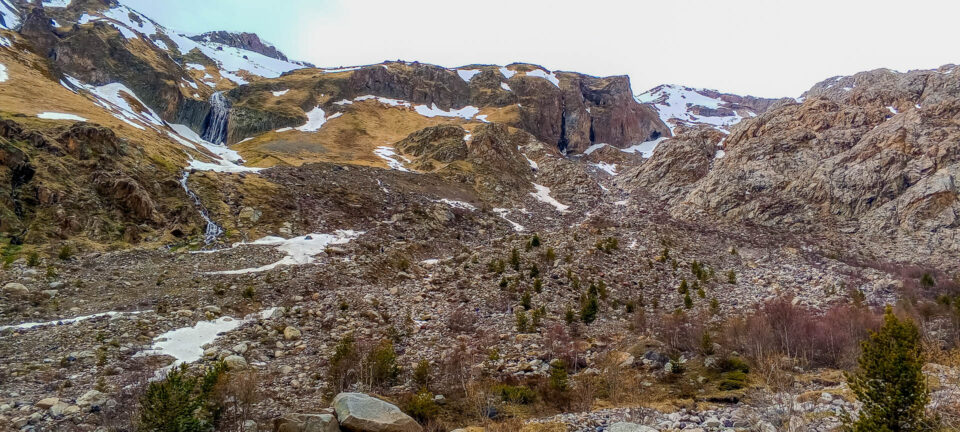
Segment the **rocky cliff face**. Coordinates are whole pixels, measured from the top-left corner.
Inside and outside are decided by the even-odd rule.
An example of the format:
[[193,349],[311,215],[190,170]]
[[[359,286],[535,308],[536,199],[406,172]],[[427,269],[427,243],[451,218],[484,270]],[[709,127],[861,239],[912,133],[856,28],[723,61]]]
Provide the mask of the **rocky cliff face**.
[[[283,123],[267,120],[276,117],[290,118],[290,110],[282,105],[270,107],[263,103],[269,99],[264,93],[281,88],[298,88],[306,94],[296,102],[300,110],[308,111],[319,102],[326,111],[338,111],[337,102],[372,95],[445,110],[458,109],[471,106],[481,110],[498,111],[496,122],[523,129],[542,141],[573,153],[581,152],[597,142],[625,148],[669,133],[668,127],[661,122],[651,107],[637,103],[631,94],[629,77],[598,78],[570,72],[554,73],[534,65],[516,64],[505,67],[491,66],[467,66],[454,70],[426,64],[395,62],[343,70],[302,70],[276,80],[266,80],[254,86],[237,88],[228,94],[238,107],[249,108],[232,128],[231,143],[273,129]],[[251,121],[259,116],[262,120]]]
[[703,145],[702,158],[691,155],[698,137],[681,134],[678,140],[668,141],[637,175],[638,181],[655,191],[680,191],[691,186],[689,193],[678,195],[674,215],[685,217],[708,215],[730,221],[748,222],[803,231],[824,229],[857,232],[922,245],[930,251],[948,249],[955,253],[960,250],[957,230],[960,226],[960,201],[955,180],[960,164],[960,101],[960,79],[951,65],[938,70],[903,73],[881,70],[827,80],[808,91],[802,103],[780,104],[755,118],[742,121],[723,142],[725,157],[715,160],[708,173],[700,175],[710,151]]

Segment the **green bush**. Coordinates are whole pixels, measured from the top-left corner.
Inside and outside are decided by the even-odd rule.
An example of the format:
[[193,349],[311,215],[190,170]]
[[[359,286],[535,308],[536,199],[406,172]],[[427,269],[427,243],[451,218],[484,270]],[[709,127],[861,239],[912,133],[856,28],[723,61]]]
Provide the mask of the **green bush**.
[[520,257],[519,252],[515,247],[511,252],[509,262],[512,268],[516,271],[520,271]]
[[400,373],[400,369],[397,364],[397,354],[394,348],[393,341],[386,339],[379,343],[368,355],[365,364],[366,367],[370,372],[371,385],[375,387],[394,384]]
[[532,237],[529,242],[529,245],[534,248],[538,247],[541,245],[541,241],[539,235],[535,233]]
[[689,293],[686,293],[684,297],[684,307],[687,309],[692,309],[693,307],[693,301]]
[[718,389],[725,391],[743,389],[747,384],[747,377],[746,373],[739,371],[733,371],[722,374],[720,383],[718,385]]
[[568,374],[565,362],[562,360],[554,360],[550,365],[549,386],[551,390],[558,392],[566,392],[569,387]]
[[516,328],[519,333],[525,333],[529,331],[529,320],[524,310],[518,309],[515,314],[516,320]]
[[38,253],[36,252],[31,252],[28,256],[27,261],[27,265],[31,267],[35,267],[39,265],[40,263],[40,257]]
[[532,299],[531,295],[529,291],[524,291],[524,292],[521,298],[521,303],[522,307],[526,310],[530,310],[532,307]]
[[856,373],[846,375],[850,388],[863,405],[858,419],[854,421],[847,416],[844,420],[844,429],[854,432],[885,431],[916,431],[937,430],[931,425],[932,420],[926,417],[926,405],[929,400],[929,390],[922,369],[924,362],[923,346],[918,328],[911,321],[898,319],[889,306],[885,313],[883,326],[877,331],[872,333],[861,345],[861,355],[858,361],[859,368]]
[[425,360],[421,360],[414,369],[413,378],[414,381],[420,389],[426,389],[429,387],[430,375],[430,365],[429,361]]
[[424,423],[437,417],[439,413],[439,407],[435,401],[434,394],[424,389],[422,389],[407,402],[404,406],[404,411],[420,423]]
[[495,386],[494,391],[500,397],[502,401],[512,403],[525,405],[532,403],[536,400],[536,394],[533,390],[526,386],[514,386],[503,384]]
[[69,260],[72,256],[73,254],[72,250],[69,245],[65,245],[60,248],[60,249],[58,253],[58,258],[61,260],[65,261]]
[[736,274],[734,270],[730,270],[728,273],[728,283],[731,284],[735,284],[737,283],[737,279]]
[[138,429],[145,431],[174,432],[207,432],[215,429],[222,408],[218,405],[214,397],[215,386],[226,369],[224,363],[217,363],[202,374],[191,374],[186,364],[172,368],[163,380],[150,383],[140,401]]
[[586,324],[590,324],[595,321],[598,313],[599,307],[599,303],[597,297],[594,295],[588,295],[581,308],[580,315],[581,321]]

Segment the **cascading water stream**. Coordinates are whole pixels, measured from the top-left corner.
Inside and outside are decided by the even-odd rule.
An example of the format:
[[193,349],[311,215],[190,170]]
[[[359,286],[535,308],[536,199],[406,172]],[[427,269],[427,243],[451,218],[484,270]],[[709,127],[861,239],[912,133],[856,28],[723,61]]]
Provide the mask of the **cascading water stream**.
[[208,117],[202,136],[203,139],[214,144],[222,145],[225,144],[227,136],[227,129],[230,113],[230,106],[229,102],[223,94],[223,92],[215,92],[210,96],[211,111]]
[[198,210],[201,216],[207,223],[204,239],[206,245],[214,242],[217,238],[223,234],[224,230],[211,219],[208,212],[197,195],[189,188],[188,183],[189,171],[184,171],[182,176],[180,182],[187,195],[191,198]]

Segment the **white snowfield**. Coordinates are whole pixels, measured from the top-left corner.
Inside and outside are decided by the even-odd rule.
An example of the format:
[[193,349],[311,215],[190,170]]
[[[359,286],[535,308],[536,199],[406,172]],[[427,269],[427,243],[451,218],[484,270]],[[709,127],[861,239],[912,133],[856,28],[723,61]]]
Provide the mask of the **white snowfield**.
[[383,159],[387,164],[390,169],[406,172],[411,172],[403,164],[403,162],[398,159],[398,155],[393,147],[385,146],[381,146],[374,150],[374,154]]
[[559,80],[554,73],[545,71],[540,69],[537,69],[526,73],[526,76],[531,76],[536,77],[543,78],[547,80],[559,88],[560,81]]
[[323,234],[315,233],[289,239],[272,236],[265,237],[251,243],[237,243],[232,247],[245,246],[272,246],[277,250],[286,254],[284,258],[274,263],[259,267],[225,271],[212,272],[208,274],[238,275],[268,271],[279,266],[288,265],[303,265],[315,262],[314,256],[325,251],[329,245],[346,244],[360,236],[363,232],[348,230],[338,230],[333,234]]
[[719,129],[725,129],[741,121],[743,117],[736,113],[729,116],[703,116],[694,114],[689,108],[697,106],[713,109],[720,108],[723,101],[698,93],[703,90],[675,85],[663,85],[636,96],[636,100],[640,103],[652,104],[658,112],[661,119],[673,131],[675,127],[675,122],[707,124]]
[[296,128],[298,131],[305,132],[317,132],[328,121],[335,118],[340,117],[343,113],[336,113],[328,117],[326,115],[323,109],[318,106],[306,114],[307,114],[308,120],[306,124],[300,127]]
[[69,6],[72,2],[72,0],[43,0],[43,7],[60,8],[64,8]]
[[398,107],[413,108],[415,112],[428,118],[439,117],[455,117],[470,120],[475,118],[480,121],[485,121],[485,116],[478,116],[480,109],[470,105],[457,109],[443,110],[439,108],[434,103],[430,106],[424,105],[414,105],[407,101],[393,99],[372,95],[358,96],[353,101],[343,100],[333,103],[336,105],[350,105],[356,102],[361,102],[371,100],[375,100],[379,103],[393,107]]
[[562,213],[567,213],[569,206],[561,203],[551,196],[550,197],[551,190],[550,188],[539,184],[532,183],[536,190],[536,192],[529,193],[538,200],[545,203],[549,204]]
[[623,152],[630,153],[640,153],[643,158],[650,158],[660,143],[661,143],[668,138],[662,137],[655,140],[649,141],[631,146],[622,150]]
[[53,112],[42,112],[36,116],[41,119],[56,120],[66,120],[81,121],[83,122],[88,121],[87,119],[73,114]]
[[470,69],[468,70],[460,69],[456,71],[462,80],[469,82],[478,74],[482,72],[481,70],[477,69]]
[[493,211],[495,213],[501,218],[508,222],[513,227],[514,231],[518,232],[522,232],[526,229],[524,226],[506,217],[510,214],[510,210],[503,208],[494,208]]
[[593,165],[601,170],[606,172],[612,176],[617,176],[617,165],[615,164],[600,162]]
[[9,77],[8,71],[6,66],[2,64],[0,64],[0,83],[2,83],[8,81]]
[[211,321],[201,321],[192,326],[169,331],[155,338],[151,350],[138,352],[135,356],[167,355],[173,357],[175,361],[160,371],[164,371],[181,364],[194,362],[203,358],[203,347],[213,342],[222,334],[236,329],[245,323],[268,318],[272,315],[276,308],[270,308],[255,314],[249,315],[242,320],[229,317],[224,317]]
[[0,0],[0,15],[3,19],[3,23],[7,25],[0,25],[0,28],[14,29],[20,25],[21,21],[17,12],[12,6],[8,5],[6,1]]
[[0,331],[9,329],[22,330],[28,330],[41,327],[65,325],[69,325],[103,317],[110,317],[111,319],[128,316],[136,315],[142,313],[141,311],[127,312],[119,312],[112,311],[107,312],[65,319],[42,322],[34,322],[24,323],[16,325],[0,326]]
[[[216,63],[222,76],[239,84],[248,82],[236,73],[242,71],[265,78],[277,78],[283,73],[305,67],[297,63],[275,59],[255,52],[208,41],[197,42],[189,38],[187,34],[174,31],[161,26],[147,17],[126,6],[121,5],[101,13],[85,14],[79,19],[78,24],[84,24],[94,21],[106,21],[115,27],[128,39],[139,37],[149,43],[153,43],[162,49],[169,49],[164,42],[162,47],[149,37],[162,33],[171,39],[177,46],[180,54],[185,54],[197,50]],[[137,17],[139,22],[130,17]]]

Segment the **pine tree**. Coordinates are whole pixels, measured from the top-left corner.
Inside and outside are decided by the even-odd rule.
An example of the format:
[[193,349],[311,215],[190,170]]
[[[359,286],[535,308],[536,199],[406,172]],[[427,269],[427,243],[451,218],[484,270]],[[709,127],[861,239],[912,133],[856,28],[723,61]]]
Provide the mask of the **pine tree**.
[[848,374],[847,379],[851,389],[863,405],[858,420],[845,419],[845,430],[852,432],[889,432],[934,430],[925,415],[925,407],[929,399],[928,388],[922,371],[923,361],[923,352],[918,329],[912,322],[899,320],[888,306],[884,316],[884,323],[880,330],[872,333],[861,345],[862,353],[858,360],[859,370],[853,374]]

